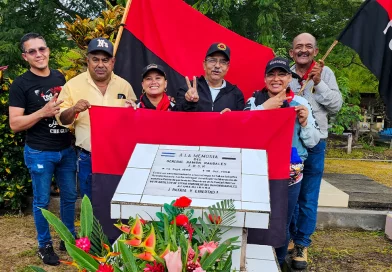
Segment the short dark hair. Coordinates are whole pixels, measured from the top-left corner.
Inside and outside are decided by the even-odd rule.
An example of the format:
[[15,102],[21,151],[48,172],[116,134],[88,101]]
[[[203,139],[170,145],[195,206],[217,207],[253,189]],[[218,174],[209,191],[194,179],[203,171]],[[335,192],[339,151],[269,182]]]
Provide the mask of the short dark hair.
[[42,35],[41,35],[37,33],[28,33],[26,34],[21,38],[20,43],[20,47],[23,53],[24,51],[25,53],[24,43],[31,39],[39,39],[43,40],[46,45],[46,42]]

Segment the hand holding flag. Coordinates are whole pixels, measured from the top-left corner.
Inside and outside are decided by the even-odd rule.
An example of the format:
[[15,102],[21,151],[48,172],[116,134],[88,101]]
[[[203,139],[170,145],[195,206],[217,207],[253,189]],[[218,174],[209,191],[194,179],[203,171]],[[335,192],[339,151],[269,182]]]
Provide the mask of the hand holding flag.
[[309,78],[313,80],[315,86],[319,84],[321,80],[321,75],[324,65],[324,60],[320,59],[318,63],[317,61],[316,63],[309,74]]

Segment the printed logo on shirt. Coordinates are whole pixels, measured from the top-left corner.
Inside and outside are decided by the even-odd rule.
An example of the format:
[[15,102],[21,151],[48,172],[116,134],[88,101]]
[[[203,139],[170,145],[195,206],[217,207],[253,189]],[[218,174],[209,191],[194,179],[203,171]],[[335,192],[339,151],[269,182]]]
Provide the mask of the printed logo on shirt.
[[69,129],[58,125],[58,124],[55,118],[53,118],[52,123],[48,125],[50,129],[50,133],[53,134],[57,134],[68,133],[69,131]]
[[57,87],[50,88],[50,89],[46,91],[36,90],[34,92],[36,95],[40,97],[46,102],[50,101],[52,98],[57,92],[58,95],[61,91],[62,90],[62,86],[55,86]]

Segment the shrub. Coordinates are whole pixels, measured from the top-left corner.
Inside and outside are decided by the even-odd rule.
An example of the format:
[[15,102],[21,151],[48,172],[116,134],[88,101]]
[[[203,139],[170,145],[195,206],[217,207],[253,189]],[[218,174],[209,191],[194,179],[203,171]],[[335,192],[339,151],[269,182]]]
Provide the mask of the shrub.
[[361,121],[362,117],[361,114],[361,110],[358,105],[360,100],[358,99],[359,93],[351,93],[348,87],[348,79],[344,77],[338,78],[338,83],[343,99],[343,104],[341,109],[335,117],[331,127],[330,131],[337,134],[342,134],[346,130],[354,130],[356,126],[357,122]]
[[8,107],[9,87],[12,82],[12,80],[8,78],[4,78],[0,75],[0,145],[0,157],[1,161],[0,166],[0,208],[8,208],[12,210],[21,210],[25,203],[26,195],[31,189],[31,180],[27,169],[24,164],[23,152],[25,133],[16,133],[12,132],[9,126],[9,116]]

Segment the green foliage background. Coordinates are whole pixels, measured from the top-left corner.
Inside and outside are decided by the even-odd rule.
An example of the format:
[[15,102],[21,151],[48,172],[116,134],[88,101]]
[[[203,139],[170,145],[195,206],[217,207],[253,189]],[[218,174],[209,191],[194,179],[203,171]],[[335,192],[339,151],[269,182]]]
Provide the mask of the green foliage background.
[[23,155],[24,139],[25,133],[19,133],[15,134],[10,130],[8,122],[8,92],[10,83],[9,79],[0,79],[0,105],[0,148],[1,152],[0,159],[0,207],[6,207],[12,210],[20,210],[26,200],[25,196],[31,189],[31,180],[27,169],[24,165]]
[[[317,39],[320,50],[319,59],[325,53],[363,2],[362,0],[306,0],[184,0],[189,4],[213,20],[243,36],[270,47],[274,49],[277,55],[288,57],[288,51],[295,36],[302,32],[311,32]],[[22,35],[28,32],[38,32],[45,37],[48,45],[51,49],[51,56],[50,67],[59,68],[63,71],[73,66],[79,69],[83,65],[71,57],[80,55],[74,42],[70,40],[62,29],[65,21],[74,22],[77,16],[94,19],[104,10],[112,5],[119,4],[125,6],[126,0],[99,1],[81,0],[69,0],[65,1],[55,0],[0,0],[0,66],[10,65],[5,74],[7,78],[14,78],[24,72],[28,67],[21,57],[21,52],[19,48],[19,41]],[[0,167],[0,208],[7,206],[13,209],[21,209],[25,194],[30,190],[29,176],[23,162],[23,133],[14,134],[10,131],[8,123],[8,89],[9,81],[3,79],[1,94],[0,112],[1,116],[0,131],[1,162]],[[357,54],[348,47],[338,44],[326,60],[326,64],[333,69],[338,79],[345,102],[341,111],[336,117],[332,128],[334,132],[341,132],[345,129],[351,127],[353,122],[359,120],[359,92],[377,93],[378,83],[376,79],[362,64]],[[201,29],[196,31],[209,31]]]

